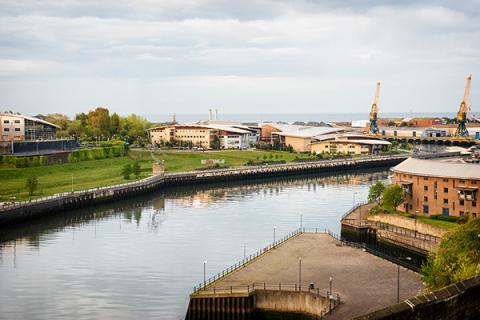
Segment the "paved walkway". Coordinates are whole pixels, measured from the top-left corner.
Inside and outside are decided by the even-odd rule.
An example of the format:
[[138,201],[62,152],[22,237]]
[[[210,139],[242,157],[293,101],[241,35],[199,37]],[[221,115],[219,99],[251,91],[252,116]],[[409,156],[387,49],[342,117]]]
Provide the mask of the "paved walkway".
[[[329,288],[329,278],[333,277],[333,293],[339,293],[342,302],[328,319],[348,319],[397,303],[397,265],[355,248],[343,245],[338,241],[328,235],[319,233],[304,233],[290,240],[255,260],[251,263],[219,281],[215,283],[215,287],[244,286],[254,283],[276,283],[293,284],[298,283],[299,269],[299,256],[302,260],[302,287],[312,283],[323,291]],[[401,301],[413,296],[423,287],[418,274],[400,267],[400,297]]]

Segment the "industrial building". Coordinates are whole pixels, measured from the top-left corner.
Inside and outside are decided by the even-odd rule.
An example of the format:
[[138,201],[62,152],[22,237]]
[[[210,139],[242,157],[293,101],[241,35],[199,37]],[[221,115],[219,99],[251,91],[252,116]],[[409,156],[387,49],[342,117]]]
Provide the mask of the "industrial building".
[[480,164],[476,163],[469,163],[458,157],[450,158],[426,159],[410,158],[393,168],[392,167],[394,183],[401,185],[404,191],[405,201],[398,209],[407,213],[421,214],[426,216],[438,214],[446,216],[456,216],[471,215],[474,217],[478,216],[480,209],[478,198],[478,191],[480,184]]

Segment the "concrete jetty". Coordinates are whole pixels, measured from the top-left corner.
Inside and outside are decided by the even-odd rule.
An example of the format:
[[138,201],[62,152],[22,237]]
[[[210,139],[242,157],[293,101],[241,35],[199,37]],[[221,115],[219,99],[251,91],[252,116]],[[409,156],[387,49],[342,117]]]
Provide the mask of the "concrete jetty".
[[[261,255],[246,265],[209,285],[205,289],[192,294],[189,308],[195,305],[195,299],[224,297],[242,295],[238,288],[247,288],[249,294],[257,289],[262,290],[264,286],[271,291],[297,291],[299,287],[312,292],[317,292],[320,297],[324,293],[329,293],[329,297],[341,302],[331,313],[325,316],[329,319],[350,319],[388,306],[397,303],[397,292],[401,301],[414,296],[424,287],[418,274],[414,272],[368,253],[361,249],[349,246],[327,234],[311,232],[299,234]],[[282,304],[282,300],[276,300],[276,308],[281,311],[285,309],[294,310],[295,306],[286,306]],[[254,305],[248,304],[249,310],[254,309]],[[330,303],[323,300],[317,303],[321,304]],[[196,319],[190,316],[187,311],[187,319]],[[298,311],[306,306],[296,306]],[[229,294],[229,288],[236,288],[237,292],[233,289]],[[203,306],[209,306],[208,302],[204,302]],[[298,299],[296,303],[305,303]],[[202,319],[209,315],[203,314]]]

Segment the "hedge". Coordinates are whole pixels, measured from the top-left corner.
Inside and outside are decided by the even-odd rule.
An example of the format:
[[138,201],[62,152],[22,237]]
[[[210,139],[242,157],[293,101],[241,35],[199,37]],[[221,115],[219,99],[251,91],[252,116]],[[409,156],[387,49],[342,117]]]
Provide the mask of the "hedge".
[[[125,155],[125,148],[123,144],[115,144],[112,146],[107,146],[102,148],[90,149],[84,149],[72,151],[68,156],[68,162],[77,162],[81,161],[101,159],[117,157]],[[9,155],[4,155],[0,157],[0,163],[12,166],[12,167],[21,168],[43,166],[47,164],[47,156],[20,157]]]

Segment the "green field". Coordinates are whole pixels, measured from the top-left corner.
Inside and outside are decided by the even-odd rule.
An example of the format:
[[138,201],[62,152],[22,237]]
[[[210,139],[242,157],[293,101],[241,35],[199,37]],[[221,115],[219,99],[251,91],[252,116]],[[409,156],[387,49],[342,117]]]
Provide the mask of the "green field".
[[[32,175],[37,175],[39,182],[39,187],[32,198],[51,195],[56,193],[72,191],[72,175],[74,191],[122,183],[136,180],[133,176],[127,181],[121,175],[122,167],[127,164],[132,164],[137,159],[140,163],[142,169],[140,179],[151,175],[151,168],[153,160],[149,152],[143,151],[131,151],[128,156],[79,162],[27,168],[18,168],[0,167],[0,202],[29,199],[28,191],[25,187],[26,178]],[[225,159],[225,166],[235,166],[244,165],[248,160],[257,161],[263,161],[266,154],[268,160],[282,160],[291,161],[297,157],[308,157],[306,156],[286,152],[272,151],[229,151],[207,152],[175,151],[155,152],[155,159],[164,160],[166,172],[188,171],[207,166],[201,164],[201,159]]]

